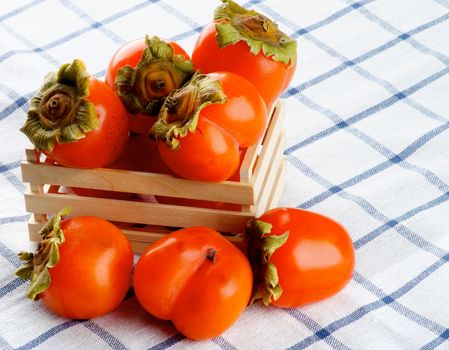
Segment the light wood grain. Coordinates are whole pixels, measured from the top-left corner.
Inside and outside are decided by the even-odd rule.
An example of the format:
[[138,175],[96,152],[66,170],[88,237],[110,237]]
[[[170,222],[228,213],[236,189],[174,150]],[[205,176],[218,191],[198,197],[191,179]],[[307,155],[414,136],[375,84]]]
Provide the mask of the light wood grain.
[[277,108],[283,103],[281,100],[278,100],[270,109],[267,114],[267,125],[264,134],[257,143],[249,147],[246,152],[240,168],[240,180],[243,182],[250,182],[253,174],[253,170],[256,160],[260,153],[263,145],[267,140],[266,136],[269,129],[273,127],[273,122],[274,116],[278,113],[283,111]]
[[39,162],[39,157],[35,150],[31,149],[25,149],[25,158],[27,161],[34,162]]
[[[32,181],[28,184],[28,190],[33,193],[39,194],[44,192],[44,182]],[[26,151],[25,149],[25,156],[27,160],[28,161],[39,162],[39,154],[33,150],[31,150],[27,149]],[[47,216],[44,214],[40,212],[36,212],[32,214],[32,215],[35,221],[40,222],[44,222],[47,220]]]
[[[280,166],[277,173],[274,185],[272,189],[271,193],[265,208],[263,211],[264,212],[270,209],[277,207],[283,191],[285,182],[286,166],[285,158],[283,158]],[[258,215],[259,215],[263,213],[258,213]]]
[[219,183],[210,183],[194,181],[178,178],[170,175],[111,169],[78,169],[46,164],[38,164],[27,161],[22,161],[22,177],[24,182],[43,183],[73,187],[81,187],[94,189],[155,195],[206,200],[249,205],[254,204],[254,194],[251,185],[233,181],[227,181]]
[[269,167],[278,143],[281,133],[283,129],[284,109],[283,103],[279,103],[277,107],[276,112],[272,120],[272,126],[267,131],[266,139],[267,140],[258,159],[251,182],[253,184],[254,192],[256,194],[260,193],[263,183],[264,179]]
[[261,190],[258,197],[256,201],[256,214],[262,213],[266,209],[269,198],[271,194],[277,178],[278,173],[283,157],[284,132],[281,132],[280,136],[277,141],[277,143],[270,159],[270,163],[265,174],[260,174],[265,176],[262,183],[260,186]]
[[[133,249],[134,253],[141,253],[149,246],[153,243],[162,238],[166,236],[166,234],[173,232],[175,230],[169,230],[165,228],[159,227],[151,227],[152,231],[147,231],[143,232],[138,230],[128,229],[123,229],[119,226],[118,226],[129,240]],[[28,223],[28,227],[31,241],[38,242],[42,239],[38,232],[43,227],[43,223],[38,222],[31,220]],[[225,238],[238,247],[243,250],[246,246],[245,240],[243,236],[234,236],[224,235]]]
[[230,211],[159,204],[110,199],[87,197],[82,197],[74,195],[58,194],[34,194],[29,192],[25,194],[25,203],[27,211],[32,212],[55,213],[67,206],[72,206],[71,216],[90,215],[101,217],[107,220],[136,223],[168,226],[173,227],[206,226],[211,227],[222,232],[231,232],[236,233],[243,232],[246,222],[253,217],[250,213],[235,211]]

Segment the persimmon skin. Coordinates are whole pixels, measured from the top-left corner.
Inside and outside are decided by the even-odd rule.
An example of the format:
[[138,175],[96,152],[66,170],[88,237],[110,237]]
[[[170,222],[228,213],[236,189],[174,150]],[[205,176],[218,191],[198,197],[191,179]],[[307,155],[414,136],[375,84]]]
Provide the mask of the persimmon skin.
[[74,142],[64,143],[60,144],[55,142],[52,152],[43,151],[50,159],[61,165],[70,167],[83,168],[95,168],[104,167],[110,164],[118,158],[122,152],[128,138],[130,125],[128,116],[120,100],[104,82],[91,77],[90,82],[88,100],[94,104],[99,121],[99,125],[98,129],[87,132],[85,137]]
[[[209,339],[219,335],[231,326],[243,312],[250,298],[252,286],[252,272],[248,260],[241,251],[229,242],[217,232],[206,227],[194,227],[176,231],[159,240],[148,248],[141,256],[135,268],[134,287],[138,301],[146,311],[163,320],[171,320],[177,329],[183,334],[191,339],[200,340]],[[207,257],[211,250],[215,251],[213,259]]]
[[215,23],[207,24],[200,34],[195,44],[192,54],[192,59],[196,69],[200,69],[202,73],[208,73],[220,71],[229,71],[240,75],[252,83],[258,90],[262,96],[267,106],[270,107],[280,96],[289,84],[294,74],[296,67],[296,63],[291,66],[276,61],[260,52],[256,55],[251,53],[248,45],[243,41],[221,48],[217,45]]
[[159,154],[166,165],[175,173],[185,178],[198,181],[202,181],[217,182],[226,180],[230,177],[237,171],[240,161],[239,144],[229,133],[212,122],[204,118],[200,115],[196,131],[188,134],[181,139],[181,147],[177,150],[172,150],[163,142],[158,143]]
[[216,72],[207,74],[220,82],[227,97],[228,101],[223,104],[212,104],[208,106],[203,110],[202,115],[206,118],[220,126],[230,133],[236,140],[241,148],[246,148],[257,142],[264,132],[267,121],[267,109],[264,100],[254,85],[244,78],[232,72]]
[[86,216],[75,217],[61,222],[61,227],[64,233],[65,241],[60,247],[60,259],[56,266],[49,269],[51,280],[50,287],[39,295],[44,304],[55,313],[63,317],[71,319],[90,319],[107,313],[117,308],[124,298],[131,284],[131,273],[133,265],[133,254],[130,244],[125,236],[117,227],[105,220],[96,217]]
[[164,164],[159,155],[157,147],[157,142],[149,139],[146,135],[132,134],[129,138],[122,153],[119,158],[107,167],[113,169],[119,169],[142,172],[163,173],[170,172]]
[[320,214],[294,208],[277,208],[269,211],[260,217],[260,220],[272,224],[271,235],[280,235],[289,231],[289,236],[285,244],[278,248],[271,257],[270,261],[276,265],[279,277],[279,283],[283,290],[281,297],[276,301],[272,301],[272,305],[280,307],[298,307],[327,298],[337,293],[347,285],[351,279],[354,270],[355,258],[353,243],[348,233],[340,224]]

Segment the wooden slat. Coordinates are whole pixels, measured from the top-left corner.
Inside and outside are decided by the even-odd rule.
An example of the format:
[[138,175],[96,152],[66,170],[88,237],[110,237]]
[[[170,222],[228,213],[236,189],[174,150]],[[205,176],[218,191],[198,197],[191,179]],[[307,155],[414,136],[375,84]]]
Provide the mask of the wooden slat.
[[146,242],[134,241],[130,241],[131,246],[134,253],[137,254],[142,254],[151,244],[152,243]]
[[274,149],[272,157],[269,159],[271,160],[266,172],[263,174],[265,179],[263,181],[259,195],[256,201],[256,213],[266,208],[267,204],[275,182],[283,157],[284,132],[282,131],[278,139]]
[[[30,182],[29,185],[29,191],[33,193],[39,194],[44,192],[44,185],[43,187],[44,182]],[[38,162],[39,160],[39,154],[33,150],[26,149],[25,154],[25,158],[26,156],[27,161],[34,162]],[[48,219],[46,215],[41,213],[42,212],[37,212],[32,214],[35,221],[40,222],[44,222]]]
[[278,140],[283,129],[284,108],[282,102],[280,102],[277,107],[275,115],[273,116],[272,125],[268,130],[266,136],[266,141],[257,162],[253,177],[251,181],[253,185],[253,190],[256,195],[260,192],[264,179],[264,175],[267,171],[270,164],[275,150],[278,144]]
[[[126,235],[130,242],[141,242],[151,244],[164,237],[167,233],[157,233],[147,232],[143,235],[142,232],[127,229],[121,231]],[[235,236],[223,235],[225,238],[235,245],[242,248],[246,246],[244,236]]]
[[[267,132],[265,130],[264,136],[255,144],[249,147],[248,147],[240,169],[240,181],[245,182],[250,182],[253,172],[253,168],[263,143],[265,140],[265,136]],[[280,100],[278,100],[277,103],[273,104],[267,114],[267,131],[272,126],[272,122],[274,114],[277,113],[277,106],[283,102]]]
[[[264,212],[270,209],[277,207],[280,198],[285,184],[286,164],[285,159],[282,159],[281,164],[278,170],[273,188],[264,211]],[[259,215],[263,213],[257,213]]]
[[[129,229],[121,229],[130,242],[134,252],[140,254],[149,246],[153,243],[162,238],[168,233],[173,232],[164,228],[154,227],[154,232],[145,232]],[[41,236],[38,233],[41,228],[43,223],[36,222],[31,219],[28,223],[29,232],[31,241],[38,242],[41,240]],[[243,236],[227,236],[223,236],[232,243],[238,247],[243,250],[246,245]]]
[[39,162],[39,157],[37,155],[35,150],[31,149],[25,149],[25,159],[31,162]]
[[112,191],[159,195],[163,196],[206,200],[247,205],[254,205],[254,194],[251,185],[233,181],[226,181],[219,183],[213,183],[194,181],[178,178],[170,175],[111,169],[78,169],[46,164],[38,164],[27,161],[22,161],[22,178],[24,182],[35,183],[47,183],[72,187],[80,187]]
[[58,194],[41,194],[25,193],[25,200],[26,208],[28,212],[34,212],[55,213],[67,206],[72,206],[71,216],[88,215],[98,216],[108,220],[112,220],[122,222],[139,223],[174,227],[207,226],[222,232],[230,232],[239,233],[243,231],[247,221],[253,217],[250,213],[199,208],[129,201],[88,197],[82,197],[74,195]]

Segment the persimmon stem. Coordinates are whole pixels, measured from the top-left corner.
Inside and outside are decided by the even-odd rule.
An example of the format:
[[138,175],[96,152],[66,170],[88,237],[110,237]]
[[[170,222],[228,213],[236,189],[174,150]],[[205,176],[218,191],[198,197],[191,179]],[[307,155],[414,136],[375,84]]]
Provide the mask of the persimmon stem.
[[214,262],[216,258],[217,250],[213,248],[209,248],[207,252],[206,258],[212,262]]
[[47,94],[43,96],[42,103],[40,110],[40,115],[39,115],[41,123],[48,128],[53,129],[61,128],[74,122],[78,112],[77,97],[74,93],[72,88],[61,86],[53,90],[50,90]]
[[180,143],[179,139],[186,136],[189,132],[194,133],[197,127],[198,120],[201,110],[210,104],[225,103],[227,100],[220,82],[212,77],[204,74],[201,74],[197,71],[189,81],[182,87],[170,93],[165,99],[159,113],[158,120],[153,126],[148,136],[154,140],[160,140],[165,142],[170,149],[175,150],[179,149]]
[[129,65],[125,65],[119,69],[115,82],[116,93],[122,101],[125,107],[129,113],[134,114],[140,113],[151,116],[157,116],[165,98],[174,90],[178,89],[182,86],[190,79],[194,72],[193,62],[192,62],[181,54],[175,54],[174,50],[169,43],[162,40],[155,36],[151,38],[146,35],[145,42],[146,47],[143,51],[141,59],[134,68]]
[[31,99],[26,122],[20,130],[29,138],[37,150],[51,152],[56,144],[75,142],[84,137],[90,131],[98,129],[99,121],[94,104],[87,99],[91,79],[82,60],[76,59],[71,62],[61,66],[58,71],[47,74],[41,87]]
[[214,15],[217,44],[221,48],[243,41],[248,45],[252,54],[256,55],[260,52],[267,57],[271,57],[275,61],[281,62],[291,67],[296,63],[296,41],[288,37],[286,34],[279,30],[278,25],[267,17],[253,10],[248,10],[231,0],[222,0],[223,4],[216,9]]
[[287,241],[289,233],[287,232],[281,235],[271,235],[272,225],[257,219],[248,222],[246,230],[247,248],[247,253],[254,275],[253,290],[250,305],[260,298],[265,305],[269,305],[272,301],[276,301],[282,294],[282,288],[280,284],[275,264],[270,261],[272,254]]
[[64,234],[60,224],[63,217],[70,213],[70,207],[67,207],[62,210],[53,216],[48,221],[39,232],[42,237],[42,241],[38,243],[37,249],[35,253],[27,252],[22,252],[18,253],[19,259],[23,261],[23,265],[16,270],[16,275],[25,281],[30,280],[30,286],[27,292],[28,299],[39,300],[40,294],[50,287],[51,279],[49,270],[58,264],[60,259],[59,248],[65,241]]

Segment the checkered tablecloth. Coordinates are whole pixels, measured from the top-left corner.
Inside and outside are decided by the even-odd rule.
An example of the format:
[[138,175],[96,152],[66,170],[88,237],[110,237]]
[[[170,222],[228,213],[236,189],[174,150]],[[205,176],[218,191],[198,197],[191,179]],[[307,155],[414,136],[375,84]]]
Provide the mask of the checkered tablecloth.
[[201,27],[208,22],[218,1],[144,0],[91,1],[87,0],[1,0],[0,8],[0,349],[163,349],[167,348],[234,349],[449,349],[449,141],[449,0],[323,0],[319,1],[253,0],[243,4],[273,17],[284,31],[298,40],[299,53],[297,73],[285,94],[287,139],[285,152],[288,162],[287,182],[281,201],[282,205],[309,209],[333,217],[346,227],[354,240],[357,262],[353,280],[341,293],[323,302],[296,309],[265,308],[259,305],[249,307],[235,325],[221,336],[206,342],[191,342],[177,332],[169,322],[161,322],[145,313],[131,296],[117,310],[106,316],[82,322],[63,319],[49,313],[41,303],[33,303],[25,298],[26,285],[12,274],[19,264],[16,252],[31,249],[25,223],[29,217],[24,208],[20,166],[27,140],[18,130],[24,121],[29,99],[46,73],[77,57],[85,61],[90,72],[101,78],[111,56],[120,45],[146,33],[177,41],[190,52]]

